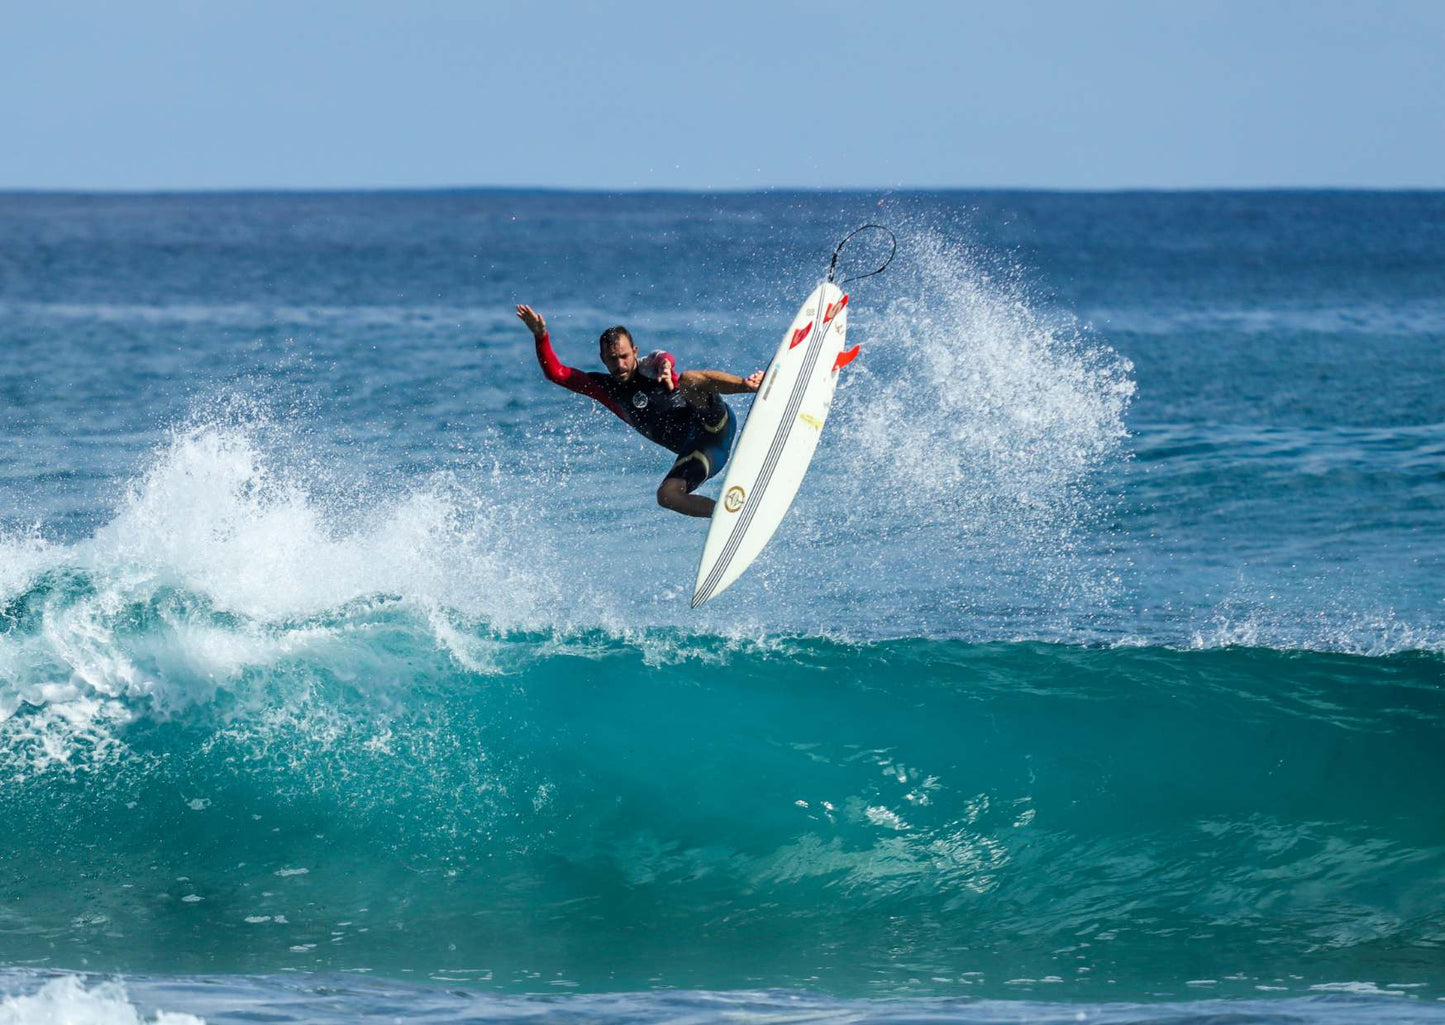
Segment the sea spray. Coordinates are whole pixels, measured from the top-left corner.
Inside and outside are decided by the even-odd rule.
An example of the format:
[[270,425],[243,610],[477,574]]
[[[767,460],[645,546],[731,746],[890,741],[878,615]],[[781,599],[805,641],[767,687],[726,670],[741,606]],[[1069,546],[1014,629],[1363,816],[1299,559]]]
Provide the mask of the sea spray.
[[916,514],[921,506],[972,526],[971,533],[987,535],[989,520],[1008,531],[1013,542],[1034,537],[1055,542],[1086,519],[1092,477],[1105,461],[1120,454],[1127,410],[1135,389],[1130,362],[1065,315],[1039,307],[1015,269],[1012,277],[989,271],[983,257],[966,244],[932,230],[907,234],[901,265],[880,295],[859,297],[867,325],[869,362],[861,364],[840,408],[845,443],[836,446],[851,471],[870,481],[871,513]]
[[860,289],[857,318],[866,358],[853,365],[834,407],[826,489],[814,501],[830,508],[822,543],[842,537],[873,554],[870,570],[887,578],[927,583],[893,593],[889,614],[897,621],[900,604],[919,617],[949,605],[976,622],[990,619],[994,609],[1023,602],[1052,609],[1058,628],[1089,631],[1092,617],[1120,594],[1120,570],[1106,522],[1114,501],[1100,475],[1127,455],[1125,417],[1135,389],[1130,361],[1033,292],[1021,267],[999,267],[974,247],[933,227],[904,231],[901,256],[882,283]]

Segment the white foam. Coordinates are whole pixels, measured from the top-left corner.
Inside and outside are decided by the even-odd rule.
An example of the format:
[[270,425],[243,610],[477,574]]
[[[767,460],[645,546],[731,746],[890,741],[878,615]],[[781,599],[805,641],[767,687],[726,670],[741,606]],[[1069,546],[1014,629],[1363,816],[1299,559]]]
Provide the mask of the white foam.
[[431,601],[501,622],[528,623],[540,580],[525,588],[514,587],[517,563],[527,564],[510,540],[516,536],[516,507],[491,506],[486,495],[449,488],[445,481],[428,481],[389,500],[336,499],[330,509],[306,482],[287,475],[266,459],[251,431],[203,425],[175,436],[144,477],[132,487],[119,512],[83,549],[84,566],[127,590],[171,585],[208,598],[217,609],[266,623],[311,616],[380,594],[400,595],[417,602]]
[[104,981],[87,988],[79,977],[67,975],[48,980],[34,993],[0,997],[0,1025],[135,1025],[204,1025],[204,1019],[189,1014],[160,1011],[148,1018],[130,1002],[124,984],[119,981]]
[[1342,981],[1310,985],[1309,990],[1317,992],[1340,993],[1362,996],[1403,996],[1406,995],[1396,990],[1382,988],[1372,981]]
[[396,628],[398,607],[406,628],[431,633],[430,644],[473,672],[489,667],[490,652],[475,632],[549,627],[563,591],[546,544],[533,542],[526,502],[491,503],[481,479],[463,488],[440,476],[397,494],[327,499],[319,482],[282,468],[261,444],[266,424],[205,423],[175,433],[126,492],[113,518],[92,536],[69,546],[45,541],[37,530],[0,539],[0,604],[31,591],[25,613],[33,622],[0,636],[0,760],[13,775],[100,763],[121,753],[117,729],[139,714],[163,717],[205,701],[259,669],[307,659],[324,662],[338,678],[402,680],[406,672],[373,671],[393,655],[371,635]]

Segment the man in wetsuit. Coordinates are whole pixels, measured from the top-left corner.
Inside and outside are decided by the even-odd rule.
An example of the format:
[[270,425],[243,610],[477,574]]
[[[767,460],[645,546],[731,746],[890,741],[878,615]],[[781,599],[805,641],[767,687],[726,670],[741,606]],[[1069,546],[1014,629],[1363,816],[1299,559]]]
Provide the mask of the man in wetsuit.
[[761,370],[744,379],[716,370],[691,370],[676,374],[673,356],[659,351],[639,360],[634,341],[625,326],[610,327],[599,339],[600,356],[609,373],[588,372],[561,364],[552,349],[544,318],[528,305],[518,305],[516,314],[534,335],[537,357],[546,379],[599,402],[648,439],[679,455],[656,492],[660,506],[693,517],[711,517],[715,501],[691,492],[722,469],[728,459],[736,429],[735,415],[719,395],[756,392],[765,376]]

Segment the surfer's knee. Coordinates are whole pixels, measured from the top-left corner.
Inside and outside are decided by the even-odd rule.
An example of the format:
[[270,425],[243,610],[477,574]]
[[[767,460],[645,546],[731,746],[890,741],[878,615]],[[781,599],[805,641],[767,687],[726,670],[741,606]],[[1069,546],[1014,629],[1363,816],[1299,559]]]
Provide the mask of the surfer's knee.
[[675,509],[678,503],[686,494],[684,482],[677,478],[667,478],[659,485],[656,495],[658,505],[663,508],[670,509]]

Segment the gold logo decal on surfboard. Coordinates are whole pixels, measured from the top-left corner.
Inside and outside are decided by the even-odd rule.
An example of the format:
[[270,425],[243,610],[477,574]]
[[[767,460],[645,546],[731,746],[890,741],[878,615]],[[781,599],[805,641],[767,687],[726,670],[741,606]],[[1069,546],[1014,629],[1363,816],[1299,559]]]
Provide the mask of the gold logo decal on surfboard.
[[736,513],[743,505],[745,497],[745,492],[743,488],[739,486],[734,486],[729,488],[724,497],[723,502],[724,509],[730,513]]
[[807,425],[817,430],[821,430],[823,425],[823,421],[817,417],[807,413],[800,413],[798,419]]

